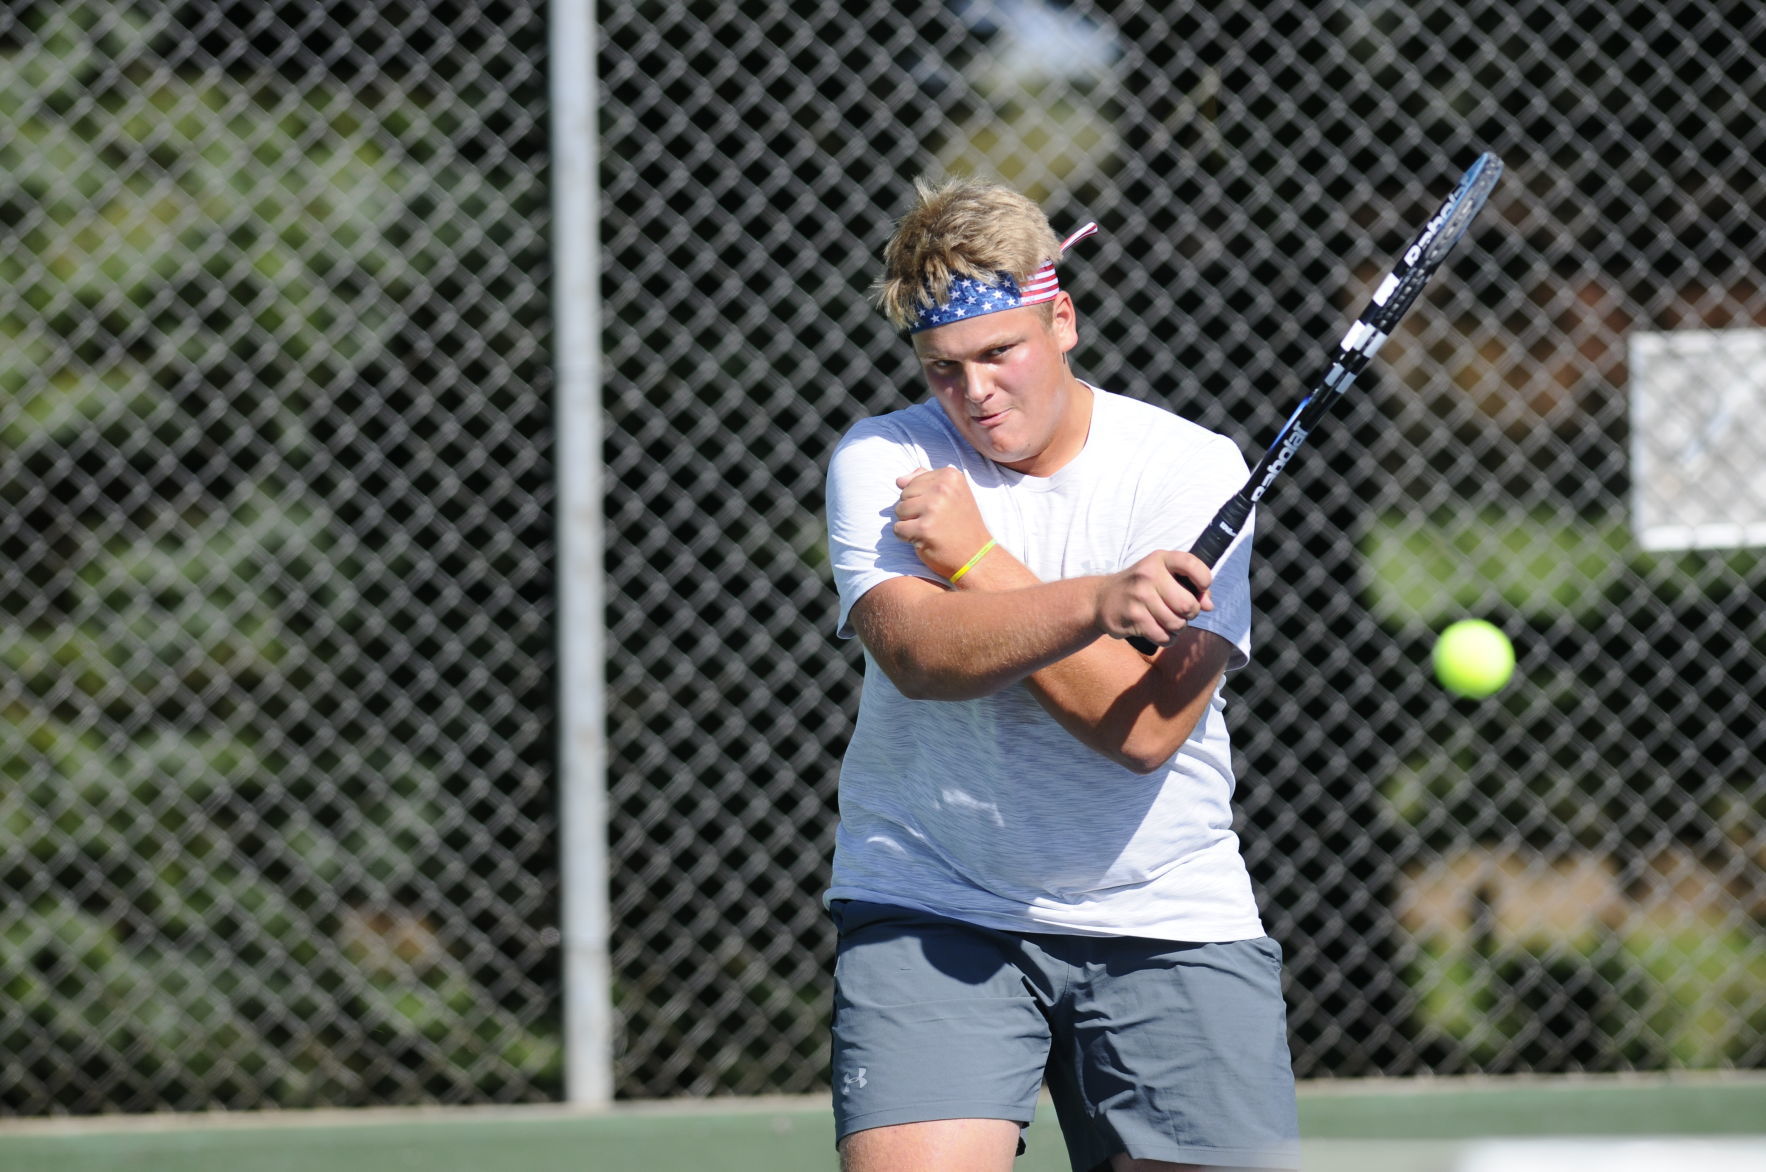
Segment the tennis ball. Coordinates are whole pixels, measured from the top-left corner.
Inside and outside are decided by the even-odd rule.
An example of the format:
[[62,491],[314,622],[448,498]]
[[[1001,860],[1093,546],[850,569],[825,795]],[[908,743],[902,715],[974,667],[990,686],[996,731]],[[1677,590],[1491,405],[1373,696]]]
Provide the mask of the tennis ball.
[[1440,633],[1433,650],[1433,665],[1438,680],[1447,690],[1463,697],[1477,699],[1486,697],[1501,689],[1511,678],[1515,664],[1514,650],[1508,638],[1494,625],[1483,620],[1467,619],[1452,623]]

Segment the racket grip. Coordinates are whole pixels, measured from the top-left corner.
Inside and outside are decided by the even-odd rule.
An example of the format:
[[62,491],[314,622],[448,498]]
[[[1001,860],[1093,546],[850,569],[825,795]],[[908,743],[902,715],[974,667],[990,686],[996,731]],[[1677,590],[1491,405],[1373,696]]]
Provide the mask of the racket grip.
[[[1254,506],[1253,502],[1241,491],[1223,505],[1188,551],[1212,569],[1241,532]],[[1126,641],[1142,654],[1151,655],[1157,650],[1156,645],[1141,637],[1131,636]],[[1201,591],[1185,577],[1177,575],[1177,582],[1194,595],[1200,597]]]
[[[1126,640],[1131,646],[1144,655],[1152,656],[1158,649],[1157,645],[1150,641],[1138,636],[1129,636]],[[1182,575],[1174,575],[1176,581],[1193,595],[1200,596],[1201,592],[1188,578]]]
[[[1126,641],[1133,647],[1144,655],[1151,656],[1158,650],[1157,646],[1150,641],[1138,636],[1129,636]],[[1185,589],[1197,597],[1201,596],[1202,591],[1184,575],[1174,575],[1175,580]]]
[[1243,530],[1254,506],[1253,502],[1242,492],[1228,499],[1188,551],[1212,569]]

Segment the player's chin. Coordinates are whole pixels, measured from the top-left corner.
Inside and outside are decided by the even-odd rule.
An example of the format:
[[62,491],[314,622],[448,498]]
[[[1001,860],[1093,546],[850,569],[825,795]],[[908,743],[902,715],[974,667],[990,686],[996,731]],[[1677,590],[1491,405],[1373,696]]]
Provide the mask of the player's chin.
[[990,429],[977,427],[971,431],[970,440],[978,452],[997,463],[1008,464],[1030,458],[1035,454],[1030,445],[1011,433],[1007,428]]

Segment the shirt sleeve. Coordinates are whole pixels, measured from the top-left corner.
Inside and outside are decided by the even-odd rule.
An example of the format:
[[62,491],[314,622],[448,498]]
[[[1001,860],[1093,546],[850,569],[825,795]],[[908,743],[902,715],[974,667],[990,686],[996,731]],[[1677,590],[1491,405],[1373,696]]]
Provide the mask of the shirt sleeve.
[[836,633],[839,638],[852,638],[856,633],[850,622],[850,612],[860,597],[881,582],[900,576],[913,576],[944,584],[942,580],[922,563],[912,547],[893,535],[894,507],[901,494],[894,480],[919,466],[930,466],[925,453],[904,437],[894,435],[882,420],[861,421],[839,444],[831,458],[826,480],[826,504],[830,566],[839,599]]

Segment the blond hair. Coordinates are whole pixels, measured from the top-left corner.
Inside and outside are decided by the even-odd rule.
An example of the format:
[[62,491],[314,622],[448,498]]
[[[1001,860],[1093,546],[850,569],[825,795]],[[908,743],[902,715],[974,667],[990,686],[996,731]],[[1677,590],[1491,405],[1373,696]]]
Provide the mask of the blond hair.
[[902,217],[884,251],[884,272],[875,289],[878,306],[897,329],[909,329],[921,309],[944,303],[954,279],[963,277],[987,280],[1002,272],[1020,281],[1045,264],[1059,259],[1060,242],[1041,209],[1030,199],[1004,185],[971,178],[956,178],[937,184],[917,178],[915,205]]

